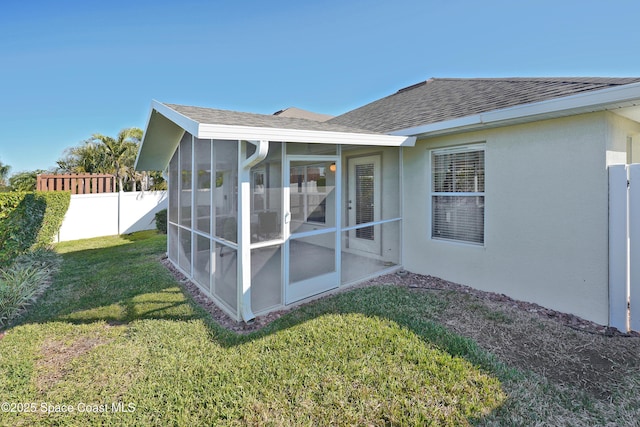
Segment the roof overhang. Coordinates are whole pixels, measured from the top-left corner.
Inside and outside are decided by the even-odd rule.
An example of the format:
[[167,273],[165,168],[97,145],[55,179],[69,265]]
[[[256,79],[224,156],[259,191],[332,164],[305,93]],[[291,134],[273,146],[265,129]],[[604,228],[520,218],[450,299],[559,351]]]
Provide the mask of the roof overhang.
[[403,129],[391,132],[392,135],[416,136],[421,137],[442,135],[529,122],[600,111],[611,111],[636,121],[640,122],[640,83],[633,83],[595,91],[587,92],[575,95],[511,107],[470,116]]
[[180,141],[186,129],[192,128],[192,124],[185,122],[171,119],[166,115],[172,115],[159,113],[154,101],[148,117],[147,122],[138,153],[134,168],[137,170],[164,170],[168,164]]
[[186,116],[157,101],[152,101],[151,109],[136,162],[135,170],[164,170],[168,164],[185,131],[201,139],[249,140],[254,141],[259,140],[306,143],[397,147],[414,145],[416,140],[415,136],[405,135],[392,135],[352,132],[344,132],[309,130],[217,124],[213,123],[201,123]]

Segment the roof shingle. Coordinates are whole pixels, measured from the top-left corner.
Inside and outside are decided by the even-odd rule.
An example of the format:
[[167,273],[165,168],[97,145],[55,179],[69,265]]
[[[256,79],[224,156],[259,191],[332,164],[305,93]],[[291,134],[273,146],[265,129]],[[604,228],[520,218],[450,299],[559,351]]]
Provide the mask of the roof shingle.
[[329,120],[325,123],[368,129],[372,131],[384,133],[469,116],[519,105],[543,101],[616,86],[640,82],[640,78],[592,78],[588,77],[566,78],[541,78],[479,78],[473,79],[435,78],[404,88],[393,94]]
[[241,112],[200,107],[171,104],[165,103],[164,105],[185,116],[199,123],[206,124],[253,127],[315,131],[338,132],[370,134],[378,134],[374,131],[350,126],[337,123],[332,123],[322,122],[315,120],[277,115],[269,115]]

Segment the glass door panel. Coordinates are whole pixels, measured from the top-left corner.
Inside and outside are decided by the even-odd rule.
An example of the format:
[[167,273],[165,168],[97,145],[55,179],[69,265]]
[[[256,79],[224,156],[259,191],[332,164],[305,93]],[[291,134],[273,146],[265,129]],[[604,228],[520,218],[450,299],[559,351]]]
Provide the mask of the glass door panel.
[[289,198],[287,207],[289,213],[285,219],[288,229],[286,268],[287,273],[286,302],[288,304],[337,287],[339,283],[337,271],[336,245],[337,231],[336,224],[338,213],[336,199],[337,172],[336,163],[338,159],[333,157],[291,156],[287,160]]
[[[381,188],[380,167],[381,162],[379,154],[365,157],[356,157],[348,160],[348,222],[349,226],[375,222],[381,219]],[[354,229],[349,232],[348,248],[352,251],[359,251],[372,254],[381,255],[380,225],[373,225]]]

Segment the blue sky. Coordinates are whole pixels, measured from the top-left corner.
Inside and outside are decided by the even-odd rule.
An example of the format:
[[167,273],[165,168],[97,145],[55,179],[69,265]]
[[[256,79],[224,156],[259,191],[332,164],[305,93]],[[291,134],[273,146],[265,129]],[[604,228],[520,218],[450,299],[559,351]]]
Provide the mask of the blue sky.
[[335,116],[430,77],[581,76],[640,76],[640,3],[636,0],[576,0],[494,1],[430,0],[356,1],[348,0],[298,1],[184,0],[35,1],[3,0],[0,10],[0,161],[12,166],[12,172],[52,168],[65,149],[79,144],[96,132],[114,136],[121,128],[145,126],[151,100],[270,114],[289,105]]

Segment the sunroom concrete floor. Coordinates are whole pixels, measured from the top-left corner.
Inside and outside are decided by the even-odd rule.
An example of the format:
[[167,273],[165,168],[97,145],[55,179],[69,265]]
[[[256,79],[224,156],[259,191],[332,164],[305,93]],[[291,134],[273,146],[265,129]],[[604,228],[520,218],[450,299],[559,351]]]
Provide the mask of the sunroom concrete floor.
[[[252,307],[254,312],[259,312],[282,304],[282,294],[281,290],[282,276],[282,269],[281,250],[280,246],[256,249],[252,250]],[[290,263],[290,278],[297,280],[313,277],[335,270],[335,253],[333,249],[301,241],[291,240],[290,245],[290,250],[295,261]],[[342,267],[340,284],[346,284],[372,276],[376,273],[387,269],[398,264],[350,252],[342,251],[341,258]]]

